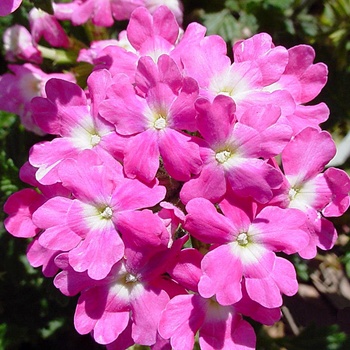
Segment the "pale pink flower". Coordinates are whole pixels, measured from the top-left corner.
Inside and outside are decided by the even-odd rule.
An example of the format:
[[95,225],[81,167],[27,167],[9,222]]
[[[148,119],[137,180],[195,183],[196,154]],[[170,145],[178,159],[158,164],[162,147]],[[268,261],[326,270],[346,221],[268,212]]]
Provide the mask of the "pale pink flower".
[[42,63],[42,59],[41,52],[33,44],[31,35],[28,30],[24,27],[17,24],[11,27],[10,27],[4,32],[3,37],[5,53],[6,60],[12,62],[19,60],[29,61],[30,62],[40,64]]
[[34,122],[30,108],[31,99],[37,96],[46,96],[45,91],[45,85],[48,80],[52,78],[56,78],[71,81],[75,81],[75,78],[69,73],[58,73],[48,74],[44,72],[39,68],[29,63],[26,63],[22,65],[8,65],[12,73],[7,73],[0,77],[0,109],[12,113],[19,115],[22,123],[26,129],[41,134],[45,132]]

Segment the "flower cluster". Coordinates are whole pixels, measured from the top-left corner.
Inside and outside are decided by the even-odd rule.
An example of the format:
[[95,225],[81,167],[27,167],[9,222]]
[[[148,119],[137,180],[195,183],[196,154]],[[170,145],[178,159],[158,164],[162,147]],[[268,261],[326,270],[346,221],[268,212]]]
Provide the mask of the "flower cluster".
[[[8,216],[4,226],[14,237],[33,238],[26,254],[31,265],[42,268],[44,276],[53,277],[55,286],[66,296],[80,295],[73,322],[79,334],[91,333],[96,342],[106,345],[108,350],[123,350],[136,343],[159,349],[192,350],[197,332],[201,349],[255,349],[255,332],[244,316],[269,326],[279,319],[283,295],[294,295],[298,288],[294,266],[284,256],[296,253],[307,259],[314,258],[318,249],[331,250],[337,236],[334,226],[327,218],[341,216],[349,206],[350,178],[343,170],[325,167],[335,154],[335,146],[329,133],[318,126],[327,119],[329,111],[325,104],[309,105],[327,82],[327,66],[314,62],[315,53],[310,46],[300,45],[287,49],[273,44],[270,35],[261,33],[233,45],[233,63],[228,55],[225,42],[218,36],[205,36],[205,27],[193,22],[183,31],[173,13],[164,5],[151,12],[145,7],[138,7],[132,12],[128,26],[117,40],[93,43],[91,48],[82,50],[78,60],[90,62],[94,67],[84,91],[71,79],[45,78],[45,90],[40,94],[28,96],[25,108],[31,116],[32,130],[53,135],[52,141],[42,141],[31,148],[28,161],[21,169],[20,178],[33,187],[16,192],[7,200],[4,209]],[[84,0],[60,5],[78,9],[70,13],[74,25],[88,17],[95,21],[119,19],[116,14],[123,1]],[[14,94],[16,84],[8,83]],[[0,82],[11,79],[5,74]],[[32,69],[29,63],[23,69]]]

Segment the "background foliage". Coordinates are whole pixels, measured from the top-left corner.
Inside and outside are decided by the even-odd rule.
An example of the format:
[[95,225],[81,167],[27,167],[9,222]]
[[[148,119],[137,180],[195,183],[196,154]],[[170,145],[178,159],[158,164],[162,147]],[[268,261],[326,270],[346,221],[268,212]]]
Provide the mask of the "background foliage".
[[[271,35],[275,44],[289,47],[300,44],[311,44],[316,52],[316,61],[325,62],[329,68],[329,82],[315,102],[325,101],[331,111],[331,116],[323,127],[331,132],[339,143],[350,129],[350,0],[208,0],[184,0],[185,17],[184,26],[193,21],[203,23],[208,29],[208,34],[220,34],[226,41],[230,52],[235,41],[263,31]],[[349,240],[350,220],[349,213],[334,221],[339,233],[339,241],[332,251],[320,254],[312,261],[305,261],[293,256],[301,287],[300,292],[294,297],[285,299],[282,321],[272,327],[263,327],[255,323],[259,350],[306,350],[310,349],[327,350],[350,349],[350,245]],[[2,224],[6,214],[0,212],[0,350],[41,349],[104,349],[92,341],[89,336],[80,336],[74,331],[73,318],[76,299],[64,297],[52,284],[52,279],[43,278],[40,271],[30,267],[26,261],[25,254],[27,241],[11,237],[5,230]],[[9,195],[25,186],[18,178],[18,170],[27,159],[30,146],[43,139],[24,130],[16,116],[0,111],[0,208]],[[27,13],[34,4],[50,11],[50,0],[25,0],[19,10],[7,17],[0,18],[0,38],[5,29],[13,23],[20,23],[28,27]],[[97,36],[96,30],[87,24],[84,31],[64,23],[67,32],[77,39],[77,45],[88,45],[90,39]],[[46,60],[42,67],[46,72],[59,71],[68,67],[65,62]],[[99,31],[98,35],[102,38],[113,35],[125,27],[126,22],[122,22],[109,29]],[[83,87],[90,68],[82,64],[74,69]],[[0,75],[6,73],[6,64],[2,51],[0,55]],[[348,160],[339,166],[349,172],[350,164]]]

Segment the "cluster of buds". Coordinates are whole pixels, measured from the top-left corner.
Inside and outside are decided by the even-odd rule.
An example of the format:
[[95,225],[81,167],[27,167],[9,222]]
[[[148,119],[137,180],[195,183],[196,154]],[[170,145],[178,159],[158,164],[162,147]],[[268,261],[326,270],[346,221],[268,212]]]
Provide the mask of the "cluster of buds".
[[[31,266],[41,267],[45,276],[54,278],[54,285],[67,297],[80,294],[74,318],[75,329],[81,334],[91,333],[96,342],[106,345],[108,350],[124,350],[136,343],[155,349],[193,350],[197,332],[201,349],[255,349],[256,336],[246,317],[266,325],[274,324],[281,316],[282,295],[292,296],[299,290],[295,270],[287,255],[298,254],[305,259],[314,258],[318,249],[332,249],[337,237],[336,229],[327,218],[341,216],[349,206],[350,177],[343,170],[325,167],[334,156],[336,150],[331,135],[319,127],[330,115],[326,104],[309,104],[319,93],[327,81],[327,66],[314,62],[315,52],[310,46],[300,45],[288,49],[274,45],[270,36],[262,33],[236,43],[233,48],[234,62],[229,58],[224,40],[217,35],[205,36],[206,28],[194,22],[182,31],[178,18],[165,6],[158,6],[152,13],[142,5],[133,10],[126,31],[121,33],[118,40],[98,41],[80,52],[79,60],[89,62],[95,68],[88,78],[86,91],[76,84],[72,75],[39,78],[42,88],[35,96],[17,83],[10,83],[7,92],[19,89],[27,96],[25,106],[14,105],[17,111],[23,108],[30,117],[30,130],[53,135],[52,141],[42,141],[31,148],[28,161],[20,170],[21,180],[32,186],[11,195],[4,206],[7,217],[5,227],[14,237],[33,238],[26,253]],[[112,11],[98,5],[107,1],[79,0],[63,5],[73,10],[69,18],[76,26],[88,17],[98,25],[110,25],[122,1],[109,1]],[[16,72],[34,69],[28,64],[16,67]],[[1,78],[0,85],[11,78],[9,73]]]

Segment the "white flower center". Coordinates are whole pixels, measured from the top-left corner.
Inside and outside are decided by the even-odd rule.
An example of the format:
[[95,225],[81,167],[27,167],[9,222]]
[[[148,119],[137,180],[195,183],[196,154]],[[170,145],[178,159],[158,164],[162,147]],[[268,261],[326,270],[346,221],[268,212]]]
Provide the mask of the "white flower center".
[[96,134],[92,134],[91,137],[91,141],[90,141],[92,146],[97,146],[95,145],[99,144],[100,140],[101,140],[100,136]]
[[218,162],[221,163],[221,164],[226,162],[232,155],[233,154],[229,151],[226,150],[216,153],[215,157]]
[[293,188],[292,187],[289,191],[288,195],[290,200],[291,200],[295,199],[296,195],[297,197],[298,191]]
[[158,130],[160,130],[166,127],[166,121],[164,117],[159,117],[154,123],[154,127]]
[[138,281],[137,277],[130,273],[129,273],[127,274],[126,274],[125,278],[125,282],[128,283],[134,283]]
[[248,235],[245,233],[240,233],[237,237],[237,239],[236,239],[239,245],[244,246],[248,244],[249,243],[248,239]]
[[106,219],[110,219],[112,217],[113,213],[112,209],[108,206],[107,206],[100,215],[101,215],[102,218]]

